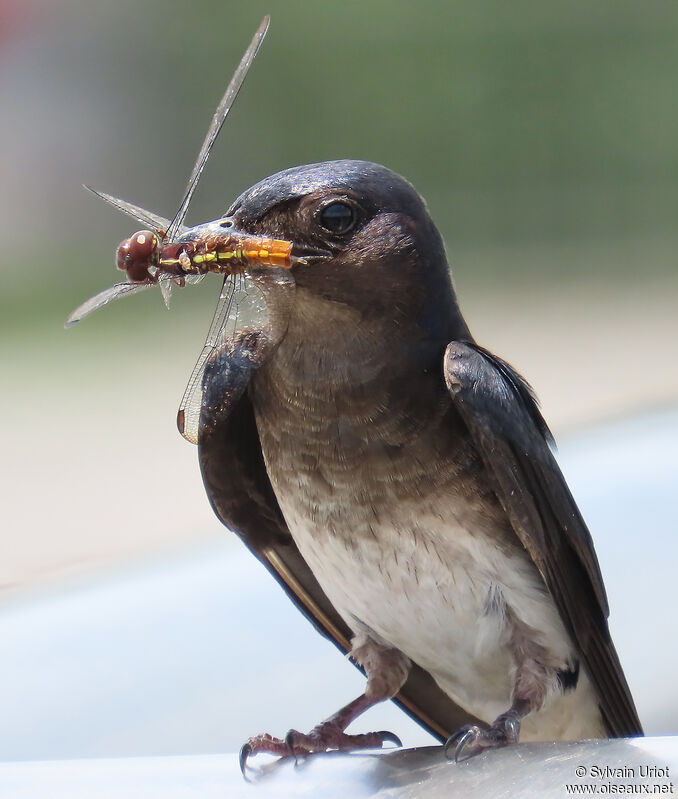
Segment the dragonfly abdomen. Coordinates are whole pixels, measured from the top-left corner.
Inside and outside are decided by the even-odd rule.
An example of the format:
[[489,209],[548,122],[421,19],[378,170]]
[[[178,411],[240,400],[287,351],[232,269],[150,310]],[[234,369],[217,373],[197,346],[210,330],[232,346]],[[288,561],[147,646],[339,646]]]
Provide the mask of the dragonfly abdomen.
[[249,266],[278,266],[290,269],[291,259],[292,243],[287,241],[232,233],[217,235],[198,234],[188,240],[188,234],[183,235],[184,241],[165,245],[161,249],[158,260],[159,271],[178,276],[211,272],[225,274],[233,274],[242,271]]

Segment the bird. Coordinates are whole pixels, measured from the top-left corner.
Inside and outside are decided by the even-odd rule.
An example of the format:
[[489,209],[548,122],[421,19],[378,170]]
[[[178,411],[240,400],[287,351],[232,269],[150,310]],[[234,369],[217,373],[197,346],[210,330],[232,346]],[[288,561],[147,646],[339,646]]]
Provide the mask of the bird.
[[476,342],[459,308],[443,241],[422,197],[407,180],[384,166],[360,160],[336,160],[289,168],[262,180],[243,193],[223,215],[233,231],[293,242],[291,269],[252,266],[250,273],[265,297],[269,323],[242,328],[213,349],[204,372],[198,451],[204,486],[216,515],[262,562],[305,616],[366,674],[365,692],[307,732],[292,730],[279,737],[266,733],[250,737],[239,752],[241,769],[260,752],[283,756],[399,744],[398,736],[387,731],[348,734],[345,728],[374,704],[391,698],[443,743],[448,757],[460,760],[515,742],[643,735],[641,724],[608,628],[608,603],[592,538],[553,455],[553,439],[531,386],[505,361]]

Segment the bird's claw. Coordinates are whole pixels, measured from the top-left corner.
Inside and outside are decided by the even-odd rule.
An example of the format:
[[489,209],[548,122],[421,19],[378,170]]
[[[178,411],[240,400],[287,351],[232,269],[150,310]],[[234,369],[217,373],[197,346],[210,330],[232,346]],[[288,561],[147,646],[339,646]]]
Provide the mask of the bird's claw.
[[[268,734],[263,734],[249,738],[241,748],[239,754],[239,763],[242,774],[246,777],[246,767],[249,758],[261,752],[286,757],[292,756],[296,758],[297,755],[302,753],[299,748],[293,748],[288,743],[289,736],[295,731],[290,731],[284,740],[272,736]],[[303,752],[304,755],[309,752]]]
[[376,733],[376,735],[380,736],[382,744],[389,742],[394,744],[398,748],[402,748],[403,744],[399,737],[395,734],[389,731],[382,730]]
[[252,751],[252,748],[249,742],[244,743],[239,752],[239,763],[241,771],[244,777],[246,777],[246,768],[247,760]]
[[[453,759],[457,762],[465,744],[472,732],[473,728],[471,725],[466,725],[458,730],[451,736],[447,740],[444,745],[444,753],[447,759]],[[450,754],[450,752],[454,747],[454,754]]]
[[[459,757],[469,736],[472,735],[472,727],[466,726],[458,730],[446,740],[444,749],[445,753],[445,757],[449,760],[454,760],[455,763],[459,762]],[[450,751],[454,746],[454,754],[450,755]]]
[[[520,720],[511,715],[507,714],[499,717],[489,728],[484,729],[476,725],[467,725],[461,728],[448,739],[444,746],[444,752],[446,757],[457,762],[471,758],[487,749],[502,747],[517,742],[520,730]],[[454,747],[454,755],[449,753]]]
[[292,729],[281,739],[265,734],[250,738],[240,749],[239,762],[241,771],[246,777],[246,768],[249,757],[262,753],[294,758],[296,763],[297,757],[331,750],[346,751],[373,748],[382,748],[385,743],[391,743],[398,747],[402,747],[402,743],[398,736],[388,731],[351,735],[346,733],[334,725],[321,724],[308,734],[304,734]]

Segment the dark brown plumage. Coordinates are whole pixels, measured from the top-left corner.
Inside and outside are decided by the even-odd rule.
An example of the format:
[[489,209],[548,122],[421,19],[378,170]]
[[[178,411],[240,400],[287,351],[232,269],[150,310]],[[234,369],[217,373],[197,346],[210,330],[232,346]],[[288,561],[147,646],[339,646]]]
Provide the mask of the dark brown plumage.
[[[643,733],[608,630],[606,597],[590,535],[550,451],[550,436],[530,389],[510,366],[475,343],[460,312],[449,275],[443,244],[421,198],[406,181],[383,167],[360,161],[339,161],[296,168],[270,177],[243,194],[228,213],[238,231],[293,241],[298,259],[283,303],[265,268],[256,271],[275,324],[268,329],[245,331],[213,352],[205,374],[199,450],[204,483],[216,514],[251,548],[316,628],[346,652],[352,648],[368,674],[369,703],[397,692],[396,701],[442,740],[463,724],[494,723],[487,732],[476,725],[455,739],[464,755],[517,739],[520,723],[529,739]],[[266,739],[251,739],[248,751],[284,752],[289,743],[306,752],[340,740],[325,726],[315,738],[297,735],[271,747]]]

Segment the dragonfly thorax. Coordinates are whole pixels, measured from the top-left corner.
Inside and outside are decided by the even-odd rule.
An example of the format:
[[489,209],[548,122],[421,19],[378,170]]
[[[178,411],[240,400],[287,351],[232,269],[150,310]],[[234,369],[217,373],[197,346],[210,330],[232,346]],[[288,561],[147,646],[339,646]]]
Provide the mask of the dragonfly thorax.
[[159,238],[155,232],[148,230],[142,230],[122,242],[117,249],[116,258],[116,264],[119,269],[126,272],[130,281],[137,282],[155,280],[154,273],[149,272],[149,268],[157,266],[157,260],[159,244]]

